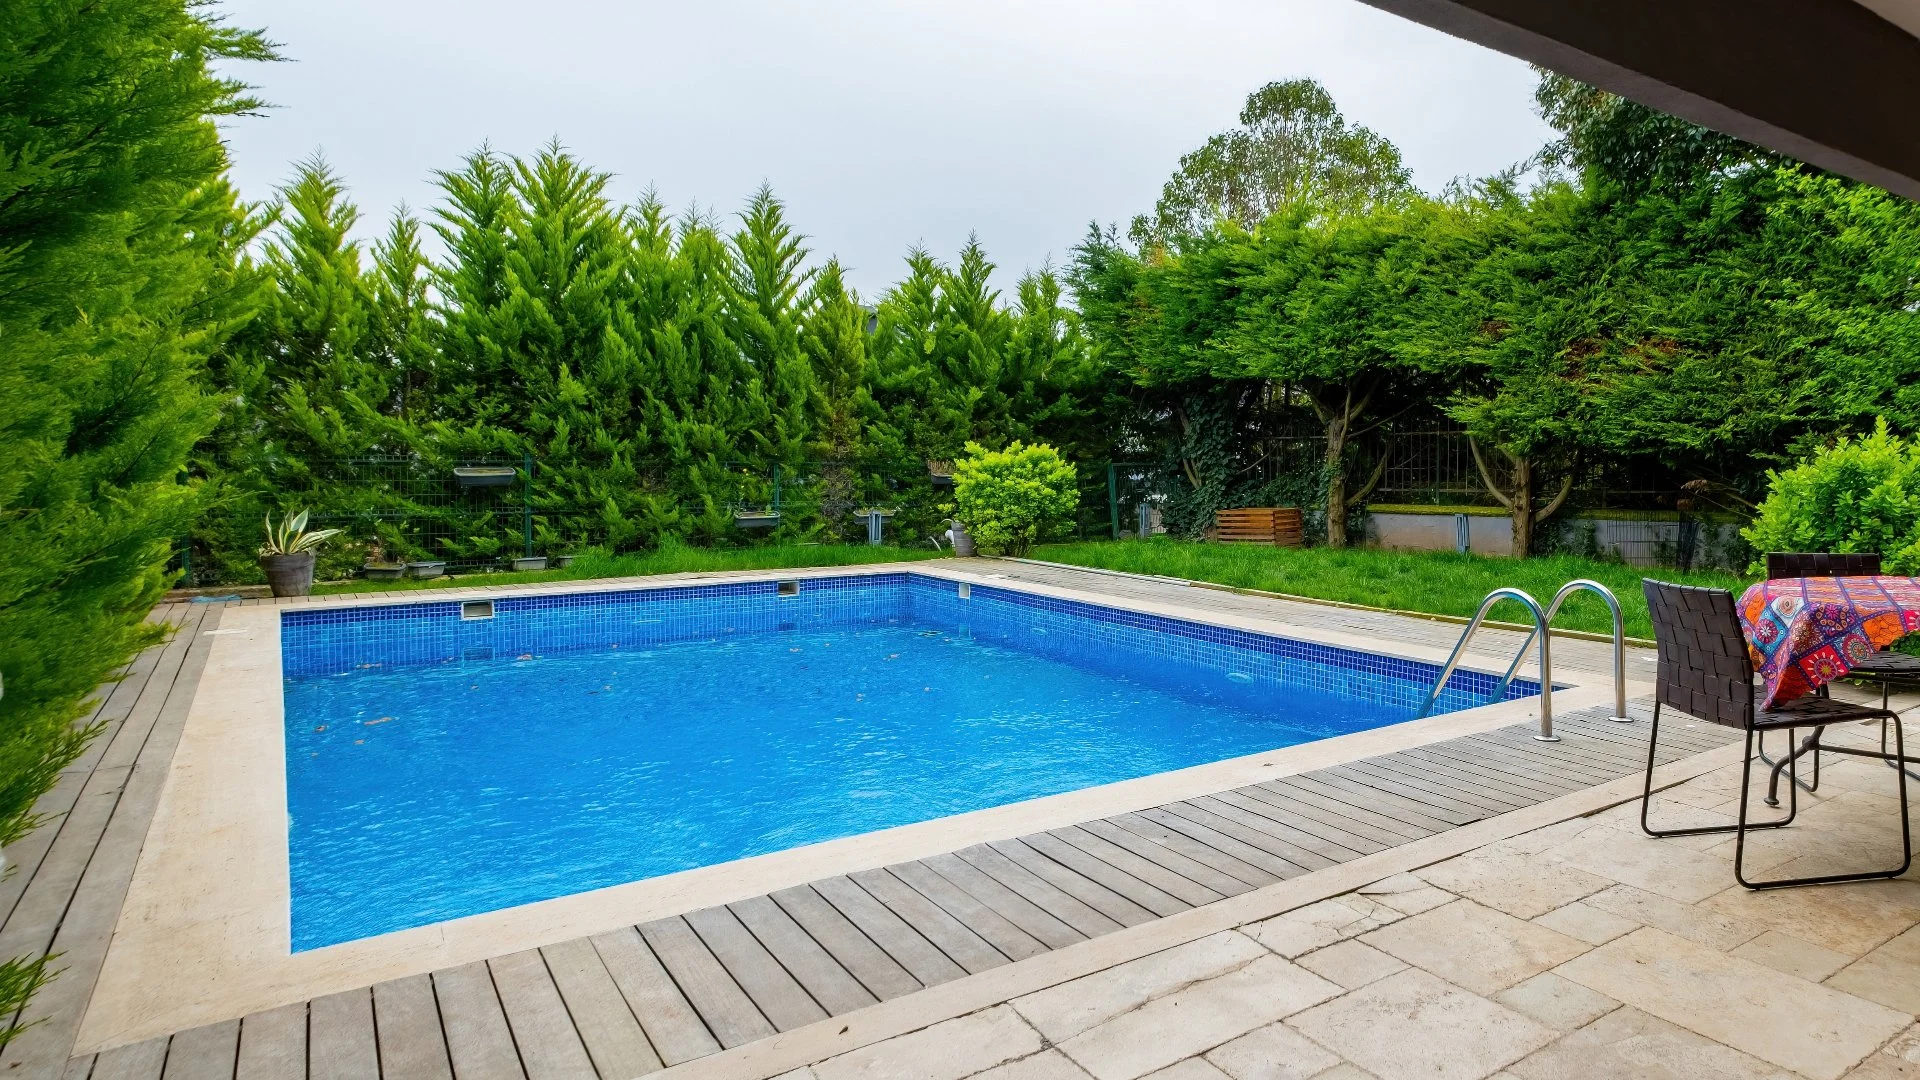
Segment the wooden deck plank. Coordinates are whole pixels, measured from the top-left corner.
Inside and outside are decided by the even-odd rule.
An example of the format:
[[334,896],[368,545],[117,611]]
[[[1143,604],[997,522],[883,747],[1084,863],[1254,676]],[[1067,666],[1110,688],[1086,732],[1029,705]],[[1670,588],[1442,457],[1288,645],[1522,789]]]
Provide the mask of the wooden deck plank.
[[[159,646],[144,649],[125,665],[97,692],[93,707],[82,723],[100,725],[103,732],[64,771],[84,774],[93,771],[104,753],[112,733],[131,710],[140,692],[160,662],[170,641]],[[153,609],[146,621],[169,626],[174,637],[184,637],[185,624],[191,622],[197,626],[205,611],[173,610],[178,605],[164,605]],[[187,644],[182,641],[180,648],[182,658]]]
[[1489,794],[1510,796],[1523,806],[1537,803],[1574,789],[1576,781],[1555,782],[1544,777],[1528,777],[1484,760],[1433,752],[1425,748],[1414,748],[1405,751],[1391,763],[1396,767],[1421,769]]
[[[920,935],[939,948],[945,956],[971,974],[997,967],[1007,962],[1008,958],[990,943],[953,915],[885,870],[855,872],[847,877]],[[823,889],[823,896],[835,897]]]
[[760,896],[728,905],[731,912],[762,946],[829,1016],[876,1003],[878,999],[770,897]]
[[709,908],[688,913],[684,918],[734,979],[777,1030],[786,1031],[827,1017],[828,1013],[755,937],[744,927],[733,913],[725,908]]
[[920,862],[996,912],[1050,949],[1056,949],[1085,940],[1087,936],[1033,902],[954,854],[931,856]]
[[1377,832],[1398,836],[1398,843],[1407,843],[1449,828],[1446,824],[1415,825],[1374,808],[1378,801],[1362,799],[1349,794],[1344,797],[1309,782],[1296,782],[1295,778],[1287,777],[1251,786],[1285,798],[1296,807],[1313,807],[1322,812],[1337,814],[1356,823],[1364,823]]
[[1507,776],[1525,780],[1549,790],[1573,790],[1605,783],[1624,774],[1619,768],[1602,768],[1589,763],[1575,750],[1554,754],[1551,759],[1493,742],[1469,741],[1459,745],[1440,744],[1423,748],[1426,754],[1498,771]]
[[176,691],[185,690],[190,698],[214,639],[206,632],[216,628],[220,616],[210,608],[195,619],[190,612],[179,624],[167,644],[168,654],[162,656],[126,717],[106,737],[108,741],[95,768],[130,767],[137,761]]
[[632,1078],[662,1068],[664,1064],[652,1048],[642,1028],[589,938],[578,938],[541,949],[548,968],[597,1073],[602,1077]]
[[1177,833],[1242,862],[1258,868],[1276,880],[1284,880],[1310,871],[1304,866],[1179,815],[1164,807],[1157,807],[1137,812],[1132,816],[1161,830]]
[[1175,816],[1311,871],[1338,864],[1346,857],[1334,858],[1295,843],[1281,835],[1273,822],[1262,819],[1257,827],[1240,820],[1246,815],[1236,808],[1216,805],[1212,810],[1195,799],[1162,805],[1156,809],[1162,813]]
[[525,1074],[488,967],[484,961],[478,961],[433,973],[432,982],[444,1030],[452,1069],[457,1080],[524,1080]]
[[89,1080],[160,1080],[170,1040],[168,1036],[162,1036],[102,1051],[96,1058]]
[[[1189,909],[1196,905],[1180,897],[1096,857],[1059,837],[1044,832],[1020,837],[1019,842],[1040,855],[1109,889],[1161,917]],[[1188,890],[1198,888],[1186,882]]]
[[[1146,882],[1193,906],[1200,906],[1230,895],[1186,877],[1153,860],[1147,859],[1078,826],[1070,826],[1049,831],[1049,835],[1123,872]],[[1246,890],[1243,884],[1236,892]]]
[[131,770],[123,767],[98,769],[88,776],[74,807],[60,820],[48,824],[58,832],[0,932],[0,956],[37,956],[47,952],[121,798],[122,790]]
[[1257,882],[1249,882],[1130,831],[1109,820],[1102,819],[1083,823],[1076,827],[1081,831],[1225,896],[1237,895],[1272,880],[1271,876],[1255,870],[1250,870],[1262,879]]
[[596,1080],[592,1061],[539,950],[527,950],[488,960],[499,999],[529,1080]]
[[67,824],[67,819],[88,785],[91,772],[70,770],[61,772],[52,787],[35,801],[33,812],[42,822],[24,837],[6,849],[8,872],[0,877],[0,931],[8,925],[30,883],[36,879],[53,844]]
[[379,1056],[370,989],[332,994],[312,1000],[309,1007],[309,1073],[313,1080],[357,1080],[379,1074]]
[[1419,805],[1428,806],[1461,819],[1456,824],[1468,824],[1503,812],[1510,807],[1489,800],[1485,802],[1465,802],[1448,793],[1452,790],[1429,783],[1417,783],[1398,774],[1362,767],[1360,762],[1334,766],[1318,772],[1324,777],[1370,789],[1382,790]]
[[252,1014],[242,1020],[238,1056],[235,1074],[236,1080],[304,1080],[307,1075],[308,1005],[302,1002]]
[[[930,940],[887,905],[849,878],[835,877],[814,882],[808,887],[857,928],[922,985],[931,986],[964,976],[968,972],[934,941]],[[983,940],[977,944],[986,953],[994,952]]]
[[1156,846],[1205,866],[1232,879],[1257,888],[1280,880],[1282,875],[1269,871],[1256,862],[1244,860],[1175,829],[1146,818],[1137,813],[1112,816],[1104,821],[1108,824],[1126,831]]
[[[1424,790],[1383,782],[1377,777],[1341,766],[1336,766],[1313,771],[1302,776],[1318,784],[1368,800],[1378,799],[1383,812],[1390,808],[1404,820],[1429,819],[1451,828],[1483,819],[1489,813],[1485,808],[1458,803]],[[1413,819],[1408,819],[1402,810],[1419,816]]]
[[1252,810],[1241,804],[1244,797],[1233,797],[1230,791],[1185,800],[1185,805],[1192,806],[1260,833],[1264,833],[1320,858],[1328,865],[1346,862],[1364,853],[1283,821],[1274,813],[1260,812],[1271,808],[1262,802]]
[[163,1080],[230,1080],[234,1075],[240,1026],[240,1020],[229,1020],[175,1033],[168,1047],[165,1066],[162,1075]]
[[46,1074],[63,1068],[73,1049],[76,1031],[97,978],[164,783],[185,718],[213,639],[199,635],[189,645],[180,671],[168,684],[170,688],[140,755],[141,767],[129,773],[118,802],[88,861],[51,943],[51,951],[62,954],[63,975],[41,990],[22,1013],[22,1022],[30,1025],[0,1053],[0,1069],[19,1077]]
[[1378,830],[1357,821],[1351,816],[1333,814],[1255,785],[1221,793],[1222,799],[1249,811],[1273,818],[1292,827],[1348,849],[1364,853],[1387,849],[1404,842],[1404,838]]
[[994,841],[990,846],[1012,862],[1123,926],[1140,925],[1157,917],[1153,912],[1115,891],[1050,859],[1017,840]]
[[1589,785],[1605,782],[1621,774],[1627,763],[1593,748],[1593,740],[1567,730],[1559,743],[1541,743],[1528,738],[1529,745],[1522,745],[1509,739],[1491,738],[1477,734],[1433,744],[1425,748],[1488,763],[1498,762],[1502,767],[1524,774],[1587,780]]
[[380,1068],[382,1076],[426,1080],[451,1080],[452,1069],[431,976],[421,974],[380,983],[371,988]]
[[590,940],[658,1057],[669,1066],[719,1051],[722,1046],[635,928],[628,927],[594,936]]
[[[885,950],[829,902],[807,885],[770,893],[770,899],[876,999],[885,1000],[922,989],[923,984]],[[924,947],[937,955],[938,950],[923,942]]]
[[1447,831],[1457,826],[1456,822],[1447,819],[1438,808],[1419,803],[1377,788],[1365,788],[1340,779],[1321,771],[1315,771],[1282,778],[1269,782],[1297,790],[1315,792],[1327,805],[1345,805],[1363,809],[1368,813],[1400,822],[1408,829],[1429,834]]
[[1003,887],[1013,891],[1085,937],[1092,937],[1122,929],[1123,925],[1010,859],[989,845],[977,844],[956,852],[956,856]]
[[989,906],[953,884],[924,863],[911,862],[888,867],[887,871],[966,926],[1002,954],[1014,960],[1023,959],[1050,951],[1047,947]]
[[776,1029],[681,916],[646,923],[639,928],[642,937],[721,1046],[729,1048],[777,1033]]
[[1448,801],[1457,806],[1477,808],[1487,815],[1496,815],[1533,803],[1504,792],[1491,792],[1476,784],[1465,784],[1458,778],[1427,767],[1425,762],[1410,762],[1406,759],[1394,757],[1381,757],[1346,763],[1339,767],[1345,775],[1355,776],[1366,775],[1389,781]]

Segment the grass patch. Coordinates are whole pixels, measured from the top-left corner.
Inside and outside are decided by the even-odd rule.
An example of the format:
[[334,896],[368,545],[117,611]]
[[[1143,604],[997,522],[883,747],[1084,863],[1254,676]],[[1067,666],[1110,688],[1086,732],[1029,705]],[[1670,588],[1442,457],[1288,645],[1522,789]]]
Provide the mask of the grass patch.
[[668,546],[649,552],[614,556],[590,553],[579,556],[567,568],[539,571],[460,574],[429,580],[370,581],[362,579],[314,584],[315,595],[452,588],[482,585],[535,583],[682,573],[844,566],[897,561],[909,561],[940,557],[930,547],[921,549],[887,546],[822,545],[791,545],[725,549]]
[[[1729,589],[1737,593],[1754,579],[1723,572],[1690,572],[1640,568],[1564,555],[1517,560],[1468,554],[1359,548],[1280,548],[1156,540],[1044,545],[1034,551],[1033,558],[1078,565],[1187,579],[1393,609],[1469,617],[1491,590],[1504,586],[1519,587],[1545,604],[1564,583],[1577,578],[1590,578],[1612,589],[1621,603],[1626,634],[1647,639],[1653,635],[1641,585],[1642,577]],[[1555,621],[1556,628],[1611,633],[1611,620],[1603,601],[1584,591],[1569,599]],[[1528,619],[1523,605],[1503,600],[1489,617],[1521,623]]]

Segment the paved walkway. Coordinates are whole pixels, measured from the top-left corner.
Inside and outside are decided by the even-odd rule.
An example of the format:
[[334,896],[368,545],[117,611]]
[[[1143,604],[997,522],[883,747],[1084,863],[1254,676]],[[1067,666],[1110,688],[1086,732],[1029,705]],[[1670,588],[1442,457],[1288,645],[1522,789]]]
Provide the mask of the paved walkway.
[[[1322,1080],[1555,1080],[1571,1078],[1891,1080],[1920,1074],[1920,879],[1756,893],[1733,884],[1730,837],[1654,840],[1639,833],[1636,803],[1533,830],[1434,864],[801,1068],[785,1080],[849,1080],[882,1077],[923,1080],[1272,1080],[1313,1077]],[[1818,796],[1803,796],[1804,825],[1753,840],[1748,855],[1754,873],[1803,874],[1898,861],[1899,837],[1891,771],[1876,762],[1829,760]],[[1657,797],[1655,811],[1668,825],[1728,822],[1739,784],[1738,766],[1726,766]],[[1876,730],[1840,735],[1864,744]]]

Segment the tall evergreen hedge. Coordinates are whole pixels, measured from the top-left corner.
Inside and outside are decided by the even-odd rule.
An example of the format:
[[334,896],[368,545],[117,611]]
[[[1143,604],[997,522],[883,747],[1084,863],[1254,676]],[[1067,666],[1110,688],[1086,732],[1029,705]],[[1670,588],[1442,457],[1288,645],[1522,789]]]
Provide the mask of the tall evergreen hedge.
[[[205,360],[249,312],[254,279],[235,257],[249,222],[222,178],[226,158],[212,119],[254,108],[243,87],[209,69],[218,58],[263,59],[271,52],[260,36],[222,26],[183,0],[6,0],[0,14],[0,266],[0,750],[0,844],[13,842],[34,826],[33,804],[94,733],[79,721],[87,695],[160,630],[142,621],[164,586],[164,565],[198,505],[198,491],[181,479],[188,452],[214,422],[216,408],[200,387]],[[0,1011],[8,1016],[39,975],[35,962],[10,961],[0,972]]]

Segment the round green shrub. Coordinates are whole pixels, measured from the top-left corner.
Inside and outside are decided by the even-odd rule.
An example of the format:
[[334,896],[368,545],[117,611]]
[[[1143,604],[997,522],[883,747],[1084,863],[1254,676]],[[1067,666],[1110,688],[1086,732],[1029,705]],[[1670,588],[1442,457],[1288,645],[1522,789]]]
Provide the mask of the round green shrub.
[[1041,444],[1026,445],[1016,440],[1003,451],[991,451],[976,443],[968,442],[965,456],[954,461],[956,517],[971,533],[981,554],[1022,556],[1038,541],[1066,533],[1079,502],[1075,469],[1053,447]]
[[1882,419],[1871,434],[1855,438],[1844,437],[1793,469],[1769,472],[1770,489],[1753,524],[1742,533],[1759,553],[1771,551],[1797,552],[1882,553],[1888,572],[1920,575],[1920,441],[1893,435]]

